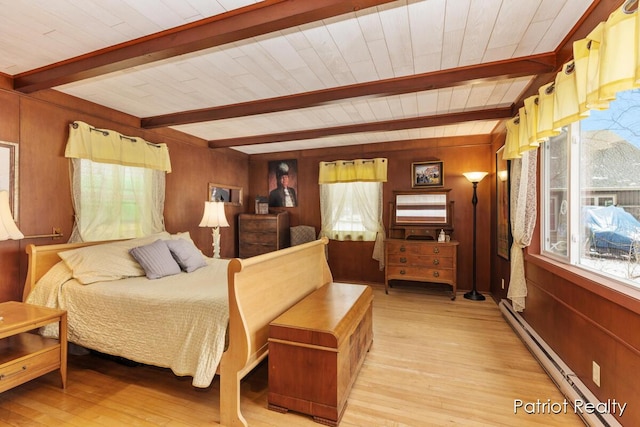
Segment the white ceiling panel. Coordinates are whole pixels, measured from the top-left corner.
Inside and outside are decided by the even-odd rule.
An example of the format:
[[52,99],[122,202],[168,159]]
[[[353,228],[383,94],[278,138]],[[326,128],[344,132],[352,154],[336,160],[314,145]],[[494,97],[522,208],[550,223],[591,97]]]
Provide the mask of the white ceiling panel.
[[[56,90],[141,118],[296,96],[307,92],[322,91],[470,66],[554,51],[595,0],[402,0],[286,28],[218,46],[56,86]],[[272,3],[246,0],[109,0],[50,0],[16,1],[0,0],[0,72],[10,76],[18,76],[36,69],[205,19],[247,6]],[[354,125],[512,106],[532,81],[533,76],[455,85],[438,89],[363,97],[355,96],[310,107],[171,126],[178,130],[209,141]],[[496,119],[443,126],[387,132],[361,132],[307,140],[278,142],[238,147],[241,152],[253,153],[433,137],[491,133],[496,125]]]

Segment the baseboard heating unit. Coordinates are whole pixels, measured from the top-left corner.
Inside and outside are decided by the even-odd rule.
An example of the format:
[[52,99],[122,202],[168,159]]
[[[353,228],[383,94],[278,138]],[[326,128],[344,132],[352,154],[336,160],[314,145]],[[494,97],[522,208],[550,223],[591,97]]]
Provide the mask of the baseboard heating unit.
[[[572,402],[579,401],[596,405],[600,402],[578,377],[528,324],[521,315],[514,310],[509,301],[503,299],[499,302],[499,307],[505,319],[519,336],[531,352],[536,358],[567,399]],[[588,413],[578,413],[589,427],[623,427],[612,414]]]

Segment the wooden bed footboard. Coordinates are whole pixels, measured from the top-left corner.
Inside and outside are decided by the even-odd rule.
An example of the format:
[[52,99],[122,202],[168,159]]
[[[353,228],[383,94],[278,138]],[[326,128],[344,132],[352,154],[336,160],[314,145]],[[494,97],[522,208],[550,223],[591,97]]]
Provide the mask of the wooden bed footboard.
[[228,271],[229,301],[229,347],[223,355],[220,366],[220,404],[221,424],[227,426],[248,426],[240,410],[240,380],[268,355],[268,327],[270,322],[314,290],[333,280],[326,260],[325,248],[328,241],[326,237],[316,241],[246,259],[233,259],[230,263]]

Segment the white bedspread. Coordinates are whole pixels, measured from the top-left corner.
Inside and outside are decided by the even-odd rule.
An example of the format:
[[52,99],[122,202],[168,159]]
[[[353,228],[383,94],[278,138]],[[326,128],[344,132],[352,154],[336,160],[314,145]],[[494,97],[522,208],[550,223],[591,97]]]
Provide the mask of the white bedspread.
[[[63,262],[58,263],[40,279],[26,302],[68,310],[68,333],[69,341],[88,348],[112,355],[119,356],[141,363],[170,368],[177,376],[192,375],[194,387],[208,387],[213,379],[225,346],[225,336],[228,322],[227,267],[229,261],[207,258],[207,266],[190,273],[184,273],[155,280],[139,277],[83,285],[71,278],[71,272]],[[49,328],[41,332],[46,335],[57,335],[57,323],[54,328]]]

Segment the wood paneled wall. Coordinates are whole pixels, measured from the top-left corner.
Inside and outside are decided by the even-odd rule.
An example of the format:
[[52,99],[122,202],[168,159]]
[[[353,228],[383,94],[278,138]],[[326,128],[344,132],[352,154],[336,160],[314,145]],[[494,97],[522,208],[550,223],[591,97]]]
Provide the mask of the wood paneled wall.
[[[604,402],[614,399],[622,404],[629,403],[620,421],[623,426],[640,426],[640,386],[637,379],[640,368],[640,305],[638,301],[601,285],[602,277],[581,273],[577,270],[558,265],[538,256],[528,256],[526,266],[528,293],[524,315],[527,321],[599,399]],[[595,360],[601,369],[600,388],[592,380],[592,364]]]
[[[229,149],[210,150],[205,141],[168,129],[148,131],[139,128],[139,119],[53,91],[47,91],[28,96],[0,89],[0,139],[19,143],[20,177],[19,181],[20,203],[19,226],[25,235],[50,234],[53,227],[59,227],[65,237],[58,242],[66,241],[72,230],[73,220],[69,174],[69,161],[63,156],[68,134],[68,124],[79,119],[100,128],[112,129],[126,135],[139,136],[153,142],[166,143],[169,148],[173,171],[166,176],[165,225],[168,232],[189,231],[197,246],[207,254],[212,255],[212,240],[211,229],[198,227],[203,211],[203,203],[207,199],[209,182],[248,187],[248,155]],[[25,248],[28,243],[45,244],[57,242],[47,238],[0,242],[0,301],[21,299],[27,264]],[[236,227],[233,218],[246,209],[247,196],[242,207],[226,207],[231,227],[221,229],[222,257],[236,256]]]
[[[411,189],[411,162],[438,160],[444,161],[444,188],[451,188],[450,198],[454,203],[454,238],[460,242],[458,254],[458,290],[469,290],[472,285],[472,203],[473,187],[461,173],[480,169],[491,173],[495,155],[489,136],[462,137],[457,137],[407,141],[400,144],[385,143],[259,155],[252,155],[249,162],[250,198],[268,193],[268,162],[272,160],[298,159],[298,184],[297,191],[299,206],[295,208],[285,208],[290,212],[292,225],[302,224],[315,226],[317,233],[321,227],[318,176],[319,161],[326,161],[381,157],[388,158],[388,181],[384,185],[384,223],[388,230],[389,205],[394,190]],[[384,283],[384,272],[379,270],[378,263],[371,258],[374,242],[345,242],[331,241],[329,245],[329,263],[335,279],[342,281]],[[489,174],[478,186],[477,234],[478,274],[478,290],[488,292],[490,287],[491,243],[491,190],[494,186],[495,174]]]

